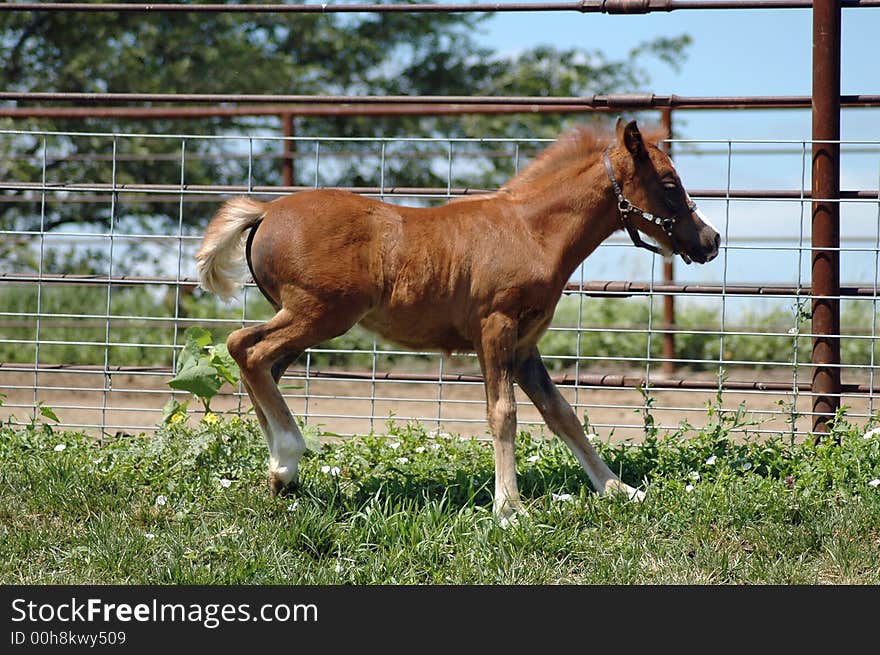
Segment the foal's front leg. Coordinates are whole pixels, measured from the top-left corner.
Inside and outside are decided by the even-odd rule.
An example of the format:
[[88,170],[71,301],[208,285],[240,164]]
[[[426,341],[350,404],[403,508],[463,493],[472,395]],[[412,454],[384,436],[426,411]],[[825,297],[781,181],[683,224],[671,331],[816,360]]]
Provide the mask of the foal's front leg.
[[483,322],[481,337],[477,350],[484,378],[487,403],[487,417],[493,438],[495,461],[495,490],[493,506],[495,514],[504,522],[509,521],[515,513],[523,511],[517,483],[515,453],[516,423],[516,407],[513,384],[514,355],[516,344],[516,325],[509,317],[496,312]]
[[622,482],[607,466],[586,438],[580,423],[574,411],[553,383],[537,349],[533,348],[525,360],[517,366],[516,377],[517,383],[529,397],[538,409],[550,429],[567,444],[584,469],[596,490],[601,494],[612,492],[624,493],[632,500],[643,500],[644,493]]

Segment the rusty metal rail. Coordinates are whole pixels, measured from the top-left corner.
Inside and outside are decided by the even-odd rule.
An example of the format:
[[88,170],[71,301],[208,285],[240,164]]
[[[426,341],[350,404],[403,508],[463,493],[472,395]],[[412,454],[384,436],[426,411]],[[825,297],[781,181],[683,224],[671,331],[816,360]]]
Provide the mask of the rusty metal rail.
[[[181,192],[192,194],[229,194],[240,193],[278,195],[316,189],[314,185],[267,186],[227,185],[108,183],[83,183],[6,181],[0,183],[0,191],[62,192],[123,193],[176,193],[178,199]],[[365,195],[406,196],[428,196],[441,197],[482,195],[493,193],[499,189],[463,187],[413,187],[391,186],[386,187],[364,186],[359,187],[326,185],[317,187],[323,189],[342,190]],[[814,197],[812,190],[700,189],[688,189],[689,196],[700,199],[809,200]],[[838,200],[866,200],[874,202],[880,200],[880,190],[841,190],[838,195]],[[0,197],[0,202],[26,202],[30,199],[14,196]],[[65,198],[64,202],[76,202],[70,198]],[[830,198],[816,196],[825,202]]]
[[469,105],[451,103],[430,105],[410,104],[379,104],[369,105],[357,104],[335,105],[274,105],[179,107],[0,107],[0,117],[11,118],[87,119],[102,118],[132,119],[138,120],[272,116],[393,116],[544,113],[576,113],[585,111],[583,105],[520,105],[495,104]]
[[[563,386],[601,387],[663,390],[744,391],[766,391],[810,393],[811,382],[783,382],[752,380],[705,380],[690,378],[671,378],[660,376],[643,376],[615,374],[563,374],[550,376],[554,383]],[[326,379],[377,382],[417,382],[450,384],[461,383],[480,384],[484,381],[481,375],[460,373],[428,374],[380,371],[375,372],[291,369],[284,378]],[[0,363],[0,371],[11,370],[25,372],[38,372],[149,375],[172,375],[172,368],[165,366],[141,366],[69,364],[42,364]],[[880,393],[880,387],[863,384],[842,384],[842,392],[850,394]]]
[[[565,292],[595,297],[613,296],[620,297],[654,294],[699,295],[781,296],[823,297],[814,295],[811,286],[767,284],[724,284],[699,284],[693,283],[679,284],[662,282],[590,281],[582,284],[570,283],[565,286]],[[115,276],[68,274],[29,274],[0,272],[0,283],[13,284],[98,285],[105,286],[178,285],[182,287],[196,287],[199,283],[197,278],[187,277],[119,275]],[[840,286],[837,297],[875,297],[879,290],[871,286]]]
[[[43,92],[1,91],[0,101],[107,103],[121,102],[136,103],[230,103],[310,105],[464,105],[472,106],[501,105],[532,107],[569,106],[574,112],[578,108],[616,111],[643,109],[693,109],[804,108],[812,106],[812,97],[795,95],[741,96],[685,96],[673,94],[665,95],[647,93],[627,94],[595,94],[584,96],[550,97],[530,96],[409,96],[266,94],[206,94]],[[842,107],[868,107],[880,105],[880,94],[849,94],[839,96]]]
[[[661,96],[661,103],[637,93],[628,101],[623,93],[611,96],[583,97],[578,103],[566,104],[543,98],[534,98],[532,103],[507,104],[488,98],[479,104],[436,101],[429,104],[409,103],[363,104],[358,102],[339,104],[254,104],[188,107],[183,106],[119,107],[98,106],[58,107],[30,106],[0,107],[0,118],[73,119],[107,118],[133,120],[187,119],[270,116],[286,117],[417,116],[498,115],[530,113],[537,114],[564,114],[590,112],[611,112],[629,109],[695,110],[700,109],[786,109],[811,107],[810,98],[803,96],[732,97],[706,98],[688,98],[681,96]],[[841,107],[852,108],[880,106],[880,95],[842,95]]]
[[[570,0],[563,2],[476,3],[424,3],[408,4],[400,3],[378,4],[361,3],[284,4],[194,4],[172,3],[163,4],[147,3],[30,3],[17,2],[0,4],[0,11],[87,12],[190,13],[276,13],[299,14],[362,13],[492,13],[566,11],[583,13],[622,14],[642,14],[683,10],[744,9],[808,9],[813,7],[812,0]],[[880,0],[840,0],[840,4],[847,8],[880,6]]]

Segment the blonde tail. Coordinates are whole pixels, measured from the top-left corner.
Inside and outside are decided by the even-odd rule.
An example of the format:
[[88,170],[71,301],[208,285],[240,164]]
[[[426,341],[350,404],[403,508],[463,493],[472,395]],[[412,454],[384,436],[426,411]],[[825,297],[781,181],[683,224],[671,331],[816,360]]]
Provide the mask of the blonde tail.
[[247,229],[258,223],[263,217],[265,212],[265,204],[242,196],[231,199],[224,203],[208,225],[200,249],[196,255],[197,266],[201,287],[225,300],[231,299],[246,280],[248,271],[244,249],[244,235]]

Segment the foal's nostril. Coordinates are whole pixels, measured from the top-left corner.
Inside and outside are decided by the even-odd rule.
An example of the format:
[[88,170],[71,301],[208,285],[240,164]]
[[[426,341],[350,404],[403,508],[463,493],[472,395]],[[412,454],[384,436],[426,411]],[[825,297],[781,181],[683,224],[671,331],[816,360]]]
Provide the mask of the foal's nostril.
[[716,233],[714,241],[716,249],[716,250],[720,249],[720,241],[721,241],[719,233]]

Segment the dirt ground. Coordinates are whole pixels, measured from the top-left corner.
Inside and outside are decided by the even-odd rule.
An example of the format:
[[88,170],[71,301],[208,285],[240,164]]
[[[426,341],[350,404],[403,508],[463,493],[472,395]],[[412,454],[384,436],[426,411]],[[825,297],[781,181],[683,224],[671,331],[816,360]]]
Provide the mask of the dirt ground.
[[[469,436],[487,437],[483,389],[480,383],[406,383],[383,381],[320,380],[291,377],[283,380],[287,402],[296,415],[327,433],[345,435],[384,431],[389,418],[400,424],[419,420],[431,430]],[[163,406],[171,396],[166,383],[169,376],[149,372],[113,374],[109,379],[111,388],[105,392],[105,379],[102,373],[76,373],[51,371],[25,372],[0,368],[0,393],[7,394],[0,411],[0,420],[6,422],[12,415],[20,422],[30,419],[36,400],[52,408],[64,425],[100,435],[102,425],[110,436],[118,432],[137,433],[154,429],[161,420]],[[593,429],[602,439],[638,441],[643,435],[644,398],[637,389],[559,387],[582,419],[585,412]],[[724,392],[722,407],[733,410],[744,401],[748,419],[757,423],[749,431],[783,433],[790,432],[789,413],[795,398],[792,393],[758,391],[740,393]],[[653,392],[652,415],[657,426],[675,429],[683,420],[697,427],[708,422],[707,405],[715,401],[715,391],[674,390]],[[216,412],[242,411],[251,407],[247,396],[225,395],[216,397],[211,408]],[[542,425],[538,412],[517,388],[519,425]],[[845,398],[851,415],[865,415],[872,408],[865,397]],[[810,411],[812,400],[807,394],[798,395],[795,408],[803,414]],[[804,416],[796,423],[799,430],[809,429],[809,417]],[[189,407],[201,410],[199,401],[192,399]],[[715,377],[711,371],[700,376],[710,381]],[[182,403],[187,394],[175,395]],[[790,375],[779,379],[791,382]]]

